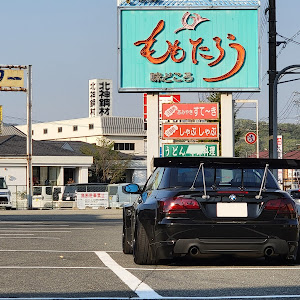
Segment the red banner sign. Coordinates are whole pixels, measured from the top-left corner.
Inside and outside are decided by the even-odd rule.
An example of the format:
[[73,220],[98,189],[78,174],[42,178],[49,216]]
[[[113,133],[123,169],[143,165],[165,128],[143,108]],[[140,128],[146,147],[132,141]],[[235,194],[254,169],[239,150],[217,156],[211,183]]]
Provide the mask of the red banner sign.
[[192,104],[176,103],[170,104],[172,103],[167,103],[162,105],[162,119],[165,120],[196,120],[194,119],[201,120],[215,120],[219,119],[219,110],[218,103],[202,103]]
[[219,140],[219,123],[174,123],[168,124],[163,124],[163,139],[184,139],[215,140]]

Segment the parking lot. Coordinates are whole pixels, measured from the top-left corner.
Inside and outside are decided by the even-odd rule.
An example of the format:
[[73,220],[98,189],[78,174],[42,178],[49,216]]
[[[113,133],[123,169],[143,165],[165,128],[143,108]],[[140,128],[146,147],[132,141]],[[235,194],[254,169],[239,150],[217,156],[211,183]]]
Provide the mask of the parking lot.
[[233,259],[227,258],[192,260],[184,259],[168,262],[155,266],[141,266],[135,265],[131,255],[123,255],[121,248],[122,214],[121,209],[100,210],[62,210],[0,211],[0,262],[1,276],[0,299],[14,298],[31,299],[61,299],[65,298],[78,299],[261,299],[300,299],[299,275],[300,265],[281,265],[253,259]]

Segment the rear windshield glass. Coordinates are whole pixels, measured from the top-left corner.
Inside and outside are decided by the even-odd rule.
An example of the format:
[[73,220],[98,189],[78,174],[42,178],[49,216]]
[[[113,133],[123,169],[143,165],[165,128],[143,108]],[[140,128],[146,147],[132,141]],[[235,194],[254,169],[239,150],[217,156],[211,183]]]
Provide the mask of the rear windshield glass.
[[[204,168],[205,179],[205,183],[207,188],[214,187],[220,188],[225,187],[250,187],[260,188],[263,179],[264,169],[245,169],[223,168]],[[195,181],[194,187],[203,187],[203,181],[202,170],[201,168],[197,176],[198,168],[190,168],[192,167],[180,168],[175,167],[173,168],[167,168],[165,169],[163,177],[159,186],[159,189],[163,188],[178,187],[191,187]],[[278,186],[272,175],[268,171],[266,186],[266,188],[277,189]]]
[[4,178],[0,178],[0,189],[7,189],[7,186],[5,181]]

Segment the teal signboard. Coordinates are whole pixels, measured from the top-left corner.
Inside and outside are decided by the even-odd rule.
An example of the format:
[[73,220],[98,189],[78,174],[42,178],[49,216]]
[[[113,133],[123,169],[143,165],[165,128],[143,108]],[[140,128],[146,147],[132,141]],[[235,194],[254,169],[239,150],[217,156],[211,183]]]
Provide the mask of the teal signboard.
[[163,156],[166,157],[178,157],[197,156],[205,156],[212,157],[219,156],[219,144],[217,143],[200,143],[196,144],[164,144],[163,147]]
[[179,9],[141,9],[119,8],[119,15],[120,26],[119,33],[119,91],[124,92],[147,91],[209,91],[213,90],[224,91],[259,91],[259,53],[258,30],[258,9],[198,9],[186,7]]

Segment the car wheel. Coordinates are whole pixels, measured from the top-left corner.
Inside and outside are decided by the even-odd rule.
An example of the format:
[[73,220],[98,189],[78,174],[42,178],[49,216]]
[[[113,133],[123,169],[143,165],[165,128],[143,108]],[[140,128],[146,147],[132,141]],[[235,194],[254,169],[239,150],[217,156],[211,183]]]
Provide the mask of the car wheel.
[[136,236],[133,249],[134,262],[137,264],[144,265],[152,265],[157,263],[157,260],[154,255],[152,250],[145,230],[143,226],[139,221],[137,224],[136,232]]

